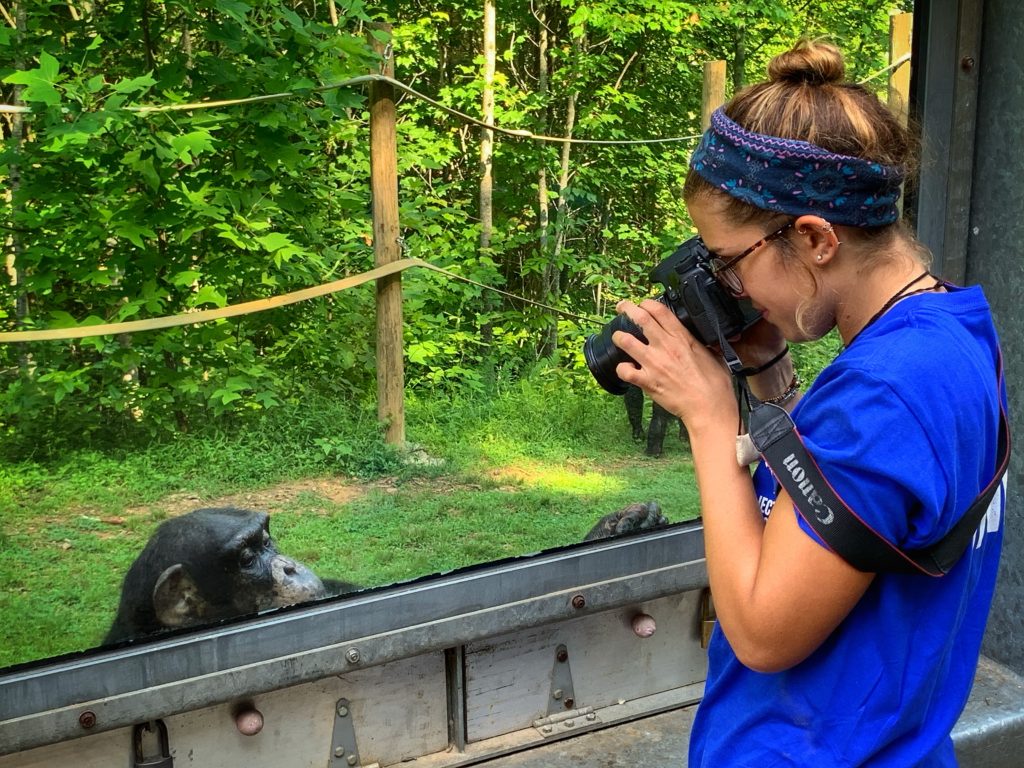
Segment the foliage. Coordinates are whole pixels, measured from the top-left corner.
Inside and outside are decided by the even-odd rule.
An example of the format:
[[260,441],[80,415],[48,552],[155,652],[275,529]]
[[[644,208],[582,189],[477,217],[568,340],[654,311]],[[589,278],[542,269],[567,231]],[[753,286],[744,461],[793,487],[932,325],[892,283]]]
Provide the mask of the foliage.
[[[332,26],[325,4],[294,0],[146,0],[140,3],[17,3],[20,28],[0,31],[0,100],[30,107],[31,115],[6,119],[0,151],[0,218],[12,281],[0,284],[0,324],[7,330],[141,319],[258,299],[364,271],[372,264],[367,117],[363,90],[330,85],[377,68],[367,22],[390,22],[397,77],[453,110],[479,114],[481,10],[476,3],[396,0],[338,2],[339,26]],[[485,301],[480,282],[584,316],[607,316],[615,299],[649,294],[648,269],[692,231],[679,194],[693,142],[604,146],[539,142],[499,136],[495,157],[495,233],[487,251],[477,249],[478,130],[422,100],[404,95],[399,101],[398,154],[401,230],[407,253],[445,267],[461,279],[410,271],[403,282],[406,380],[410,390],[486,391],[485,362],[498,369],[502,388],[546,358],[570,370],[580,370],[579,342],[593,327],[514,300]],[[767,60],[802,34],[830,34],[848,51],[854,80],[884,66],[889,10],[908,7],[908,0],[717,0],[551,0],[502,6],[498,23],[497,124],[553,137],[567,133],[571,106],[574,136],[608,141],[698,134],[702,64],[713,57],[728,60],[736,85],[762,75]],[[0,430],[39,451],[65,439],[122,440],[141,430],[155,437],[214,423],[227,428],[319,396],[361,400],[374,390],[374,298],[369,287],[239,319],[136,334],[0,348]],[[293,97],[234,106],[139,113],[138,105],[183,105],[285,92]],[[551,224],[542,232],[538,214],[540,172],[545,171]],[[548,41],[546,87],[541,88],[538,46],[543,29]]]

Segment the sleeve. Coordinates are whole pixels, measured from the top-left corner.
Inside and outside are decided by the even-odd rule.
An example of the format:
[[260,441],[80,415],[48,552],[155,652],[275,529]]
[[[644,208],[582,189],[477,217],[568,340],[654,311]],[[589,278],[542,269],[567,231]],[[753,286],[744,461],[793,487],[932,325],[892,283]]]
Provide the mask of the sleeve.
[[[943,533],[942,515],[949,482],[928,431],[909,404],[886,382],[868,373],[854,369],[844,369],[839,374],[823,375],[798,405],[793,417],[806,447],[824,476],[847,506],[883,537],[901,548],[916,548],[937,540]],[[801,527],[818,542],[823,542],[793,507]]]

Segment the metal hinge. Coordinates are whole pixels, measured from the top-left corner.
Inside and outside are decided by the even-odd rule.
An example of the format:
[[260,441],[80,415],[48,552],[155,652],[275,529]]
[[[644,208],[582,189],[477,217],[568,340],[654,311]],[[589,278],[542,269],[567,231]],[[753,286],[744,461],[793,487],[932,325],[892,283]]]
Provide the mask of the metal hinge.
[[588,726],[601,723],[592,706],[582,708],[564,711],[557,714],[538,719],[533,722],[533,727],[545,738],[577,729],[584,726]]

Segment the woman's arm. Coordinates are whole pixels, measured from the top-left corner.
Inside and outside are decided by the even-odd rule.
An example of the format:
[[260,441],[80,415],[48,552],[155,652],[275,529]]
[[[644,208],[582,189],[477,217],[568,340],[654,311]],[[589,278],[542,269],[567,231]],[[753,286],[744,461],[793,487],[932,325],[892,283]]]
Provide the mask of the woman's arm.
[[665,408],[683,419],[689,432],[701,502],[709,578],[721,627],[740,661],[758,671],[779,671],[799,663],[817,648],[853,608],[874,577],[858,571],[821,546],[799,527],[791,499],[781,492],[767,524],[762,522],[748,470],[736,464],[735,439],[739,416],[728,372],[717,358],[686,331],[668,308],[649,300],[638,307],[624,301],[619,308],[643,329],[648,345],[625,333],[616,333],[614,340],[640,367],[626,363],[617,367],[618,376],[641,387]]

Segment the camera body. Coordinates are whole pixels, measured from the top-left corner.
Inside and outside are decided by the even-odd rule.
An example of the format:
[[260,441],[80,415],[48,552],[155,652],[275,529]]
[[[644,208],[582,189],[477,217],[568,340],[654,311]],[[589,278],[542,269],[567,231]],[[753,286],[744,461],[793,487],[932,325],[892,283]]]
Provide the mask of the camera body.
[[[748,301],[734,298],[715,280],[710,267],[710,254],[699,238],[694,237],[681,244],[675,252],[652,269],[650,275],[651,283],[660,283],[665,291],[655,299],[669,308],[691,334],[705,346],[716,347],[720,338],[733,339],[761,318]],[[641,329],[625,315],[618,315],[597,333],[588,337],[584,346],[584,356],[589,369],[599,384],[611,394],[623,395],[629,386],[619,378],[615,371],[617,364],[633,360],[611,341],[614,331],[624,331],[647,343]]]

